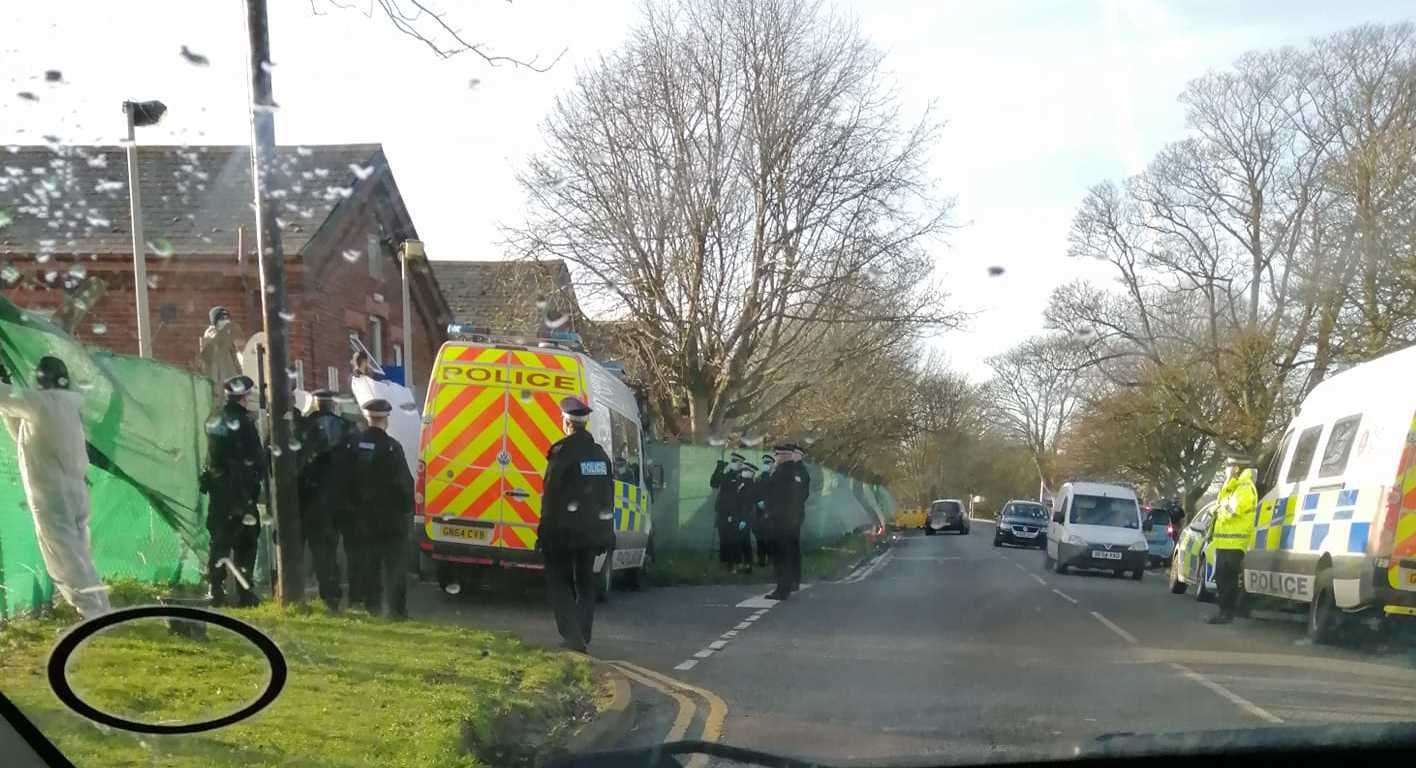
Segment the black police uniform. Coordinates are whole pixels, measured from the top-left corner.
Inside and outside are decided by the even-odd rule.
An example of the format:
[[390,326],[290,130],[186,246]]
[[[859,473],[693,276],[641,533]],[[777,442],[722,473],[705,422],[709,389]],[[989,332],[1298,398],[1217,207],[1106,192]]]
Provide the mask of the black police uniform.
[[769,457],[764,457],[764,470],[752,481],[746,492],[746,502],[751,505],[751,522],[752,532],[756,540],[756,560],[758,565],[764,567],[768,564],[772,551],[772,532],[769,527],[766,509],[766,491],[770,477],[771,462]]
[[[378,612],[389,618],[406,618],[407,557],[409,527],[414,508],[413,481],[401,445],[380,427],[369,426],[350,441],[347,461],[351,489],[350,508],[355,545],[349,555],[351,603],[357,593],[371,613]],[[386,413],[392,410],[385,400],[365,403],[365,411]]]
[[[591,640],[596,594],[594,562],[599,554],[608,552],[613,543],[613,486],[608,455],[586,429],[578,427],[550,447],[545,478],[541,520],[538,527],[538,547],[543,551],[548,594],[555,616],[558,631],[568,647],[583,651]],[[608,558],[602,567],[610,568]]]
[[[717,464],[710,478],[710,488],[717,490],[715,498],[715,525],[719,540],[719,562],[726,566],[732,566],[741,562],[741,547],[736,522],[741,513],[742,500],[741,495],[743,484],[736,469],[730,469],[729,463],[720,459]],[[731,457],[737,462],[741,462],[741,457],[735,454]]]
[[809,491],[810,477],[799,461],[778,462],[766,483],[766,524],[773,541],[773,564],[778,586],[768,597],[779,600],[786,599],[792,591],[799,588],[801,575],[800,531],[805,515],[805,504]]
[[256,605],[259,599],[251,588],[260,532],[257,505],[266,471],[265,456],[254,419],[240,402],[230,401],[207,423],[208,461],[202,476],[202,488],[209,496],[207,526],[210,536],[208,571],[213,606],[226,604],[225,585],[227,569],[222,559],[230,558],[240,571],[237,581],[239,605]]
[[346,479],[337,475],[337,470],[348,457],[341,455],[349,449],[349,441],[355,435],[354,425],[334,410],[333,392],[321,391],[315,394],[319,408],[303,420],[299,434],[301,446],[301,469],[298,487],[302,534],[310,553],[321,598],[330,608],[338,608],[342,598],[342,585],[337,555],[339,533],[335,525],[342,517]]

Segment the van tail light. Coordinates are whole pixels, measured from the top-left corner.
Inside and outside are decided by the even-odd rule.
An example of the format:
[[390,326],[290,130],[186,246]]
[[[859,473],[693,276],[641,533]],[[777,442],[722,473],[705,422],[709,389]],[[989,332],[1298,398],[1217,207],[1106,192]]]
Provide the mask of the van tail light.
[[1174,537],[1175,532],[1175,528],[1173,524],[1168,524],[1166,530],[1167,536]]
[[414,495],[415,507],[414,514],[420,516],[424,515],[425,511],[424,497],[426,466],[426,462],[421,460],[417,463],[417,473],[415,479],[415,490]]

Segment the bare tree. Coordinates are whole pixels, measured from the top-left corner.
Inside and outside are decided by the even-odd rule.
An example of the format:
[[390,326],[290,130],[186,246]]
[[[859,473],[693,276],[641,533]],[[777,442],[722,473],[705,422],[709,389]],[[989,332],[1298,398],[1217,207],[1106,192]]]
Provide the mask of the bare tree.
[[852,22],[827,14],[816,0],[665,0],[648,4],[625,46],[582,72],[574,89],[559,99],[544,125],[547,146],[520,178],[530,203],[528,219],[508,233],[517,252],[529,258],[563,258],[575,267],[578,292],[629,325],[632,360],[671,414],[678,398],[687,404],[693,433],[720,432],[731,419],[761,420],[817,383],[930,326],[955,323],[928,282],[932,262],[924,248],[945,229],[948,205],[935,198],[925,162],[937,128],[929,117],[905,124],[881,73],[881,54],[866,42]]
[[1089,386],[1085,347],[1066,334],[1035,337],[988,361],[995,372],[986,389],[989,415],[1003,430],[1028,449],[1040,479],[1049,487],[1055,487],[1058,441],[1087,394]]
[[1048,320],[1058,329],[1095,331],[1089,347],[1093,364],[1115,383],[1164,388],[1179,423],[1215,439],[1223,450],[1255,455],[1298,398],[1322,380],[1333,365],[1387,351],[1416,326],[1416,284],[1404,279],[1413,273],[1413,135],[1415,94],[1411,25],[1361,28],[1312,43],[1310,49],[1246,54],[1231,72],[1211,73],[1191,83],[1182,97],[1194,135],[1163,150],[1145,172],[1121,185],[1102,184],[1091,190],[1073,223],[1070,254],[1104,260],[1116,268],[1116,291],[1073,284],[1056,292]]
[[448,59],[468,52],[493,66],[508,64],[538,72],[546,72],[558,62],[564,54],[564,49],[550,61],[543,64],[538,57],[527,59],[491,53],[486,44],[470,42],[460,28],[448,20],[445,13],[420,0],[309,0],[312,14],[319,16],[327,13],[326,8],[363,13],[366,18],[373,18],[376,14],[385,18],[400,32],[422,43],[438,57]]

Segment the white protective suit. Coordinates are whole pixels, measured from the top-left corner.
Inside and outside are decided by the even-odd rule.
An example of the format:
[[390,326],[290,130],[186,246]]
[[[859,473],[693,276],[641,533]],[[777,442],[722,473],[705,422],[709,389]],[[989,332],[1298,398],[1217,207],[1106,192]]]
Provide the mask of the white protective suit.
[[83,395],[64,389],[23,389],[0,383],[0,413],[16,443],[22,483],[33,515],[38,545],[50,577],[64,599],[86,619],[111,611],[106,588],[99,577],[92,556],[89,523],[91,509],[89,492],[85,480],[88,463],[85,434],[80,415]]

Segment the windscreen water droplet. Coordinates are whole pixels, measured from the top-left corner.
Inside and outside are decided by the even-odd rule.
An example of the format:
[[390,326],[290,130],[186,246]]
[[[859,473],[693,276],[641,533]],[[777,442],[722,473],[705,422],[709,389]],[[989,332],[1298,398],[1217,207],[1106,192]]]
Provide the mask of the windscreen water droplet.
[[97,335],[104,335],[108,331],[106,324],[100,322],[92,324],[92,332]]
[[252,514],[248,513],[242,516],[242,524],[246,526],[255,526],[259,523],[257,517]]
[[228,419],[225,423],[228,428],[232,430],[239,430],[241,424],[239,419],[231,418],[233,419]]
[[374,172],[374,168],[372,165],[368,166],[362,166],[358,164],[350,164],[349,168],[359,180],[365,180]]
[[296,148],[296,151],[299,156],[307,157],[312,155],[313,151],[310,147],[300,146]]
[[350,263],[355,263],[360,259],[361,255],[358,250],[349,249],[342,251],[342,255],[345,260]]
[[568,322],[570,318],[568,314],[561,314],[557,317],[547,317],[545,320],[545,324],[547,328],[556,329]]
[[272,444],[270,447],[270,451],[273,456],[278,457],[282,455],[283,451],[279,445]]
[[154,240],[148,241],[147,246],[151,250],[158,256],[162,258],[168,258],[172,256],[175,249],[171,242],[163,238],[158,238]]
[[1005,272],[1005,268],[998,265],[988,266],[988,272],[989,276],[993,277],[1002,276]]
[[296,437],[292,436],[289,441],[288,445],[291,451],[298,451],[302,448],[302,444],[300,440]]
[[287,322],[291,322],[296,318],[295,313],[287,310],[279,311],[278,315],[281,319]]
[[59,83],[63,82],[63,76],[61,71],[56,69],[45,70],[44,78],[46,82],[53,83]]
[[24,100],[37,102],[39,99],[33,92],[25,91],[21,91],[16,94],[20,99]]

